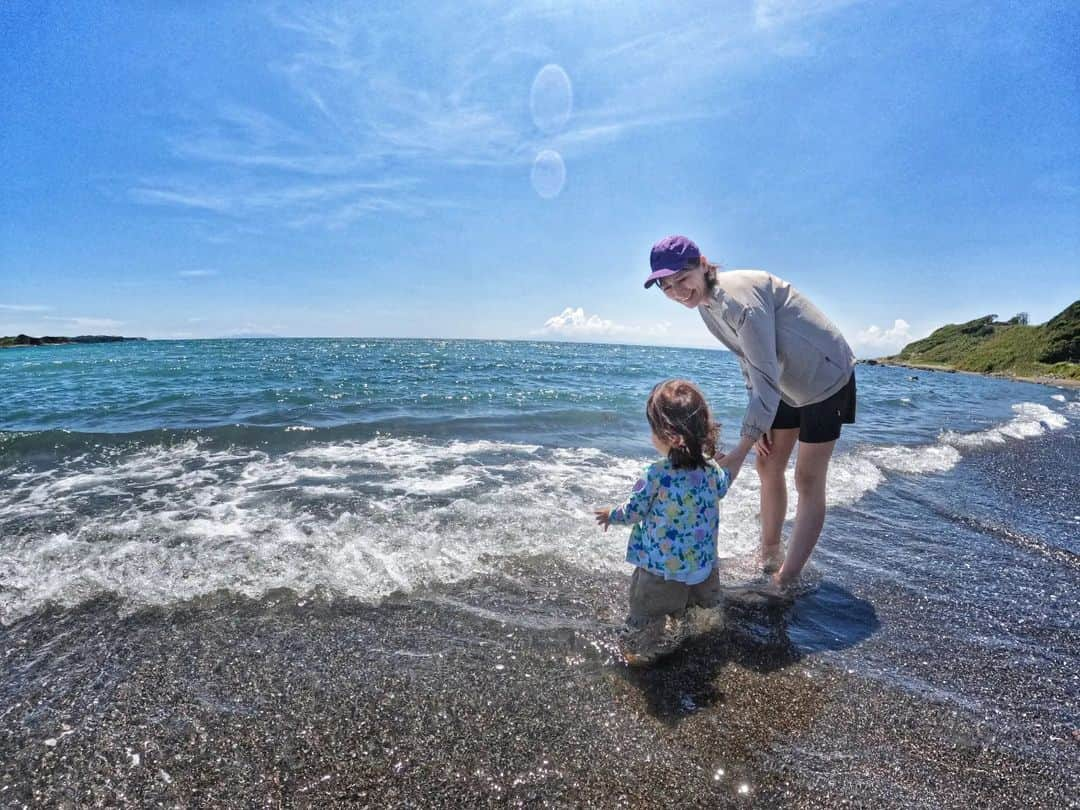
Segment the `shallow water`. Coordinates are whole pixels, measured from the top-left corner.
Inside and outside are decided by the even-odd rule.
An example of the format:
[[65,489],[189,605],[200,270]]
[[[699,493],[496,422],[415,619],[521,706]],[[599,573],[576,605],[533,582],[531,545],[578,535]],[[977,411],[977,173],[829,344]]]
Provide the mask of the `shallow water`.
[[[733,603],[725,627],[650,671],[628,670],[615,652],[614,635],[625,605],[625,535],[595,530],[588,511],[623,496],[650,452],[641,406],[657,377],[687,375],[701,383],[733,437],[744,397],[732,358],[721,352],[543,344],[406,341],[221,341],[58,347],[0,352],[0,379],[16,393],[0,427],[0,697],[0,793],[48,803],[336,804],[634,803],[672,797],[698,807],[757,801],[796,805],[939,806],[1066,806],[1078,792],[1070,767],[1077,745],[1080,412],[1075,392],[974,377],[859,366],[860,421],[842,439],[830,484],[831,513],[803,595],[786,615]],[[758,486],[749,467],[724,505],[720,553],[730,582],[751,576]]]
[[[0,355],[0,371],[12,396],[0,427],[0,557],[4,563],[0,621],[9,622],[53,602],[71,606],[100,593],[119,594],[129,608],[174,602],[225,588],[255,597],[269,588],[288,587],[301,592],[317,587],[365,600],[496,571],[502,562],[544,552],[586,569],[621,572],[624,539],[617,531],[598,536],[588,516],[592,508],[624,497],[635,475],[651,456],[642,403],[658,377],[685,375],[701,383],[729,436],[735,436],[745,396],[732,356],[715,351],[581,345],[448,341],[259,340],[132,343],[8,350]],[[929,485],[968,455],[1051,433],[1064,435],[1080,403],[1048,388],[958,375],[913,375],[902,369],[859,367],[860,422],[846,431],[830,479],[829,502],[852,505],[890,480],[916,476]],[[720,556],[744,559],[756,542],[757,481],[750,470],[724,503]],[[1080,515],[1059,514],[1050,521],[1031,511],[1030,534],[1075,554]],[[976,520],[973,503],[947,507]],[[984,493],[991,509],[1000,496],[992,488]],[[1054,487],[1053,467],[1041,473]]]

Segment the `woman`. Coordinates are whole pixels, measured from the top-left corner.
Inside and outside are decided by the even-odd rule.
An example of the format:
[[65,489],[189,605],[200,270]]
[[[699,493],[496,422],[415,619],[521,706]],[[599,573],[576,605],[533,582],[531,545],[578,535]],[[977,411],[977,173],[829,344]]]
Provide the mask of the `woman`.
[[[817,543],[825,518],[827,469],[843,424],[855,422],[856,394],[853,352],[839,331],[809,300],[788,283],[765,272],[745,270],[719,272],[686,236],[669,236],[652,247],[646,289],[656,283],[671,300],[698,310],[709,331],[737,356],[750,395],[738,445],[721,459],[722,465],[736,472],[752,447],[756,449],[756,468],[761,480],[760,506],[762,559],[776,586],[785,587],[796,581]],[[799,503],[786,557],[781,553],[780,537],[787,506],[786,466],[797,441],[799,446],[794,474]]]

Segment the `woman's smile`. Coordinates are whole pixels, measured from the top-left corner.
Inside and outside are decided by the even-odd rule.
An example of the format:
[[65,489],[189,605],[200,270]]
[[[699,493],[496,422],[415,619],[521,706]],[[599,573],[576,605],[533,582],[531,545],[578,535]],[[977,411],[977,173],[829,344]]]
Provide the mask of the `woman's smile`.
[[690,278],[679,279],[679,283],[672,284],[664,289],[665,294],[672,300],[689,308],[694,308],[700,303],[702,290],[698,285],[694,283],[694,279]]
[[668,298],[689,308],[696,308],[703,299],[706,286],[704,271],[700,268],[688,268],[666,279],[662,279],[659,284],[660,288]]
[[675,299],[681,303],[689,307],[693,306],[693,301],[696,297],[696,291],[692,289],[687,290],[678,290],[674,292]]

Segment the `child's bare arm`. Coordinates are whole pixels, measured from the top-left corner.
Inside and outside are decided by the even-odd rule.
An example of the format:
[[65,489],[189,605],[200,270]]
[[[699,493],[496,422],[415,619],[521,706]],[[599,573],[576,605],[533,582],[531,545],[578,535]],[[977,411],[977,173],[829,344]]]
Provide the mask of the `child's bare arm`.
[[730,476],[730,481],[734,482],[738,475],[749,451],[754,445],[754,441],[744,436],[735,448],[725,454],[718,454],[715,459],[719,466],[727,470]]
[[631,495],[625,503],[615,508],[598,509],[594,511],[597,522],[606,530],[611,524],[622,525],[628,525],[643,519],[656,492],[657,484],[654,476],[650,475],[650,471],[646,470],[644,474],[636,481]]

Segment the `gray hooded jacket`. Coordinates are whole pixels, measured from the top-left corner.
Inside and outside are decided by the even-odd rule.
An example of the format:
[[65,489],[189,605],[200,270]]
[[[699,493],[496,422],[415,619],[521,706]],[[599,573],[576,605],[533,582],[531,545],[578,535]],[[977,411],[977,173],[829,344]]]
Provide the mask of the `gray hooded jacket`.
[[764,272],[752,270],[734,270],[717,272],[717,283],[710,297],[697,308],[708,329],[738,358],[749,394],[749,403],[740,435],[756,440],[771,427],[781,400],[796,408],[823,401],[843,388],[851,376],[855,363],[853,352],[839,331],[816,306],[786,281]]

